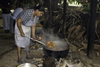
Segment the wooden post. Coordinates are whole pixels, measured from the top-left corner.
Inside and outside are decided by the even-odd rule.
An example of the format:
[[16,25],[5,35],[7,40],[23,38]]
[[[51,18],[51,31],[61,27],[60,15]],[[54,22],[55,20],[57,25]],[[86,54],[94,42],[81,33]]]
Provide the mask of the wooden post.
[[96,14],[97,0],[90,0],[91,5],[89,6],[91,6],[90,9],[90,21],[88,25],[89,25],[88,36],[88,45],[87,48],[88,46],[87,50],[87,54],[90,58],[90,54],[92,54],[94,49],[94,45],[95,35],[95,26]]
[[52,2],[52,0],[50,0],[50,10],[49,14],[50,20],[50,24],[52,21],[52,6],[51,8],[52,4],[51,6]]
[[63,18],[63,27],[64,25],[63,29],[64,31],[63,32],[63,36],[65,39],[66,35],[65,36],[66,32],[65,34],[65,28],[66,16],[66,0],[64,0],[64,4],[63,9],[64,7],[64,11],[63,15],[64,13]]

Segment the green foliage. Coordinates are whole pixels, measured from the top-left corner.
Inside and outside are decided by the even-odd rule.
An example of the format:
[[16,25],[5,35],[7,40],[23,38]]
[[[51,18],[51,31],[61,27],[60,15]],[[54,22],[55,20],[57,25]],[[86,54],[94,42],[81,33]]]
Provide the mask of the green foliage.
[[97,6],[97,11],[100,11],[100,8],[98,3]]
[[1,9],[0,9],[1,12],[3,10]]
[[90,9],[88,8],[84,8],[83,11],[86,12],[90,12]]
[[68,0],[70,4],[71,3],[77,1],[75,0]]
[[86,3],[88,4],[83,4],[83,11],[88,12],[90,12],[90,3]]
[[81,3],[81,1],[79,0],[75,0],[79,3]]
[[67,0],[71,3],[77,1],[79,3],[82,1],[80,0]]

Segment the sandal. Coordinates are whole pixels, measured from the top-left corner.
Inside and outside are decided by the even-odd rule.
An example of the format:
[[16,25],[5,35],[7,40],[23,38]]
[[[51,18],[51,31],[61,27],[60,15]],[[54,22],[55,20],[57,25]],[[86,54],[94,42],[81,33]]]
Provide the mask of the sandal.
[[33,59],[33,57],[26,57],[26,59]]
[[20,64],[24,63],[20,60],[18,60],[16,61]]

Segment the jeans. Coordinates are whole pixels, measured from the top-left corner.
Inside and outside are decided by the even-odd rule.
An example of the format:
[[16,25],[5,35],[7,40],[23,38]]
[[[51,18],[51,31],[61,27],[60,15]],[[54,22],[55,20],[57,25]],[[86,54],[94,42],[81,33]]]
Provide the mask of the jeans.
[[2,13],[3,23],[4,30],[9,30],[10,28],[10,21],[11,13],[7,14],[3,14]]

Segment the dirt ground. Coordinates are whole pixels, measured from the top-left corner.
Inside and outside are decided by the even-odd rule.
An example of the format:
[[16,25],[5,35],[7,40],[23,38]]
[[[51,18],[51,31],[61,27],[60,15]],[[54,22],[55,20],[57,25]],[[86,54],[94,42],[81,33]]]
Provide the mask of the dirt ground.
[[[18,65],[17,60],[17,51],[16,47],[17,48],[14,41],[14,37],[13,34],[9,33],[5,33],[2,27],[3,26],[3,22],[1,18],[0,20],[0,27],[1,25],[0,32],[0,67],[16,67]],[[95,51],[95,55],[96,54],[93,58],[88,58],[86,55],[86,54],[85,50],[79,50],[80,48],[76,46],[70,41],[69,46],[70,48],[69,53],[66,59],[68,61],[66,62],[70,64],[69,65],[68,67],[70,67],[70,65],[73,65],[73,67],[100,67],[100,51]],[[34,47],[38,47],[35,49],[34,50],[31,46],[30,50],[31,50],[30,54],[35,58],[43,58],[43,49],[42,49],[40,44],[37,44],[35,42],[34,45],[38,45]],[[25,51],[26,50],[22,49],[22,59],[24,63],[28,62],[30,63],[34,63],[34,60],[33,59],[29,60],[26,59]],[[73,42],[76,44],[81,44],[78,42]],[[30,43],[32,44],[33,44],[33,43]]]
[[[16,48],[18,47],[15,46],[14,39],[13,35],[9,33],[10,34],[6,34],[5,35],[4,30],[0,29],[0,67],[15,67],[20,64],[17,63],[17,49]],[[38,47],[38,50],[33,50],[33,48],[30,52],[30,55],[34,57],[35,58],[42,58],[43,56],[43,50],[42,52],[40,48],[40,51]],[[33,59],[31,60],[27,60],[26,57],[26,53],[24,49],[22,49],[22,55],[21,53],[22,57],[22,60],[25,64],[25,62],[29,63],[27,62],[32,63]]]
[[[5,32],[2,27],[3,27],[3,22],[1,18],[0,20],[0,27],[1,25],[0,32],[0,67],[16,67],[18,65],[17,60],[17,48],[14,41],[14,35],[10,33],[5,33]],[[43,50],[42,52],[40,48],[40,51],[38,47],[38,50],[33,50],[33,48],[30,52],[31,55],[35,57],[33,58],[37,57],[35,58],[42,58],[43,56]],[[22,55],[21,53],[22,57],[22,61],[23,61],[25,62],[23,63],[28,62],[32,63],[32,60],[26,60],[26,53],[24,49],[22,49]],[[33,43],[32,43],[32,44],[36,45]]]

